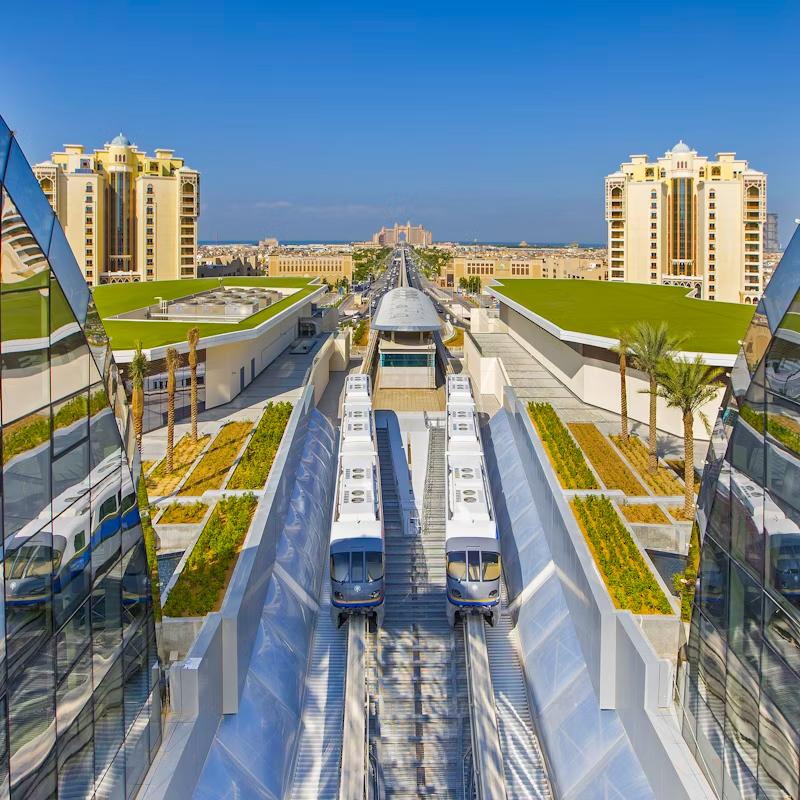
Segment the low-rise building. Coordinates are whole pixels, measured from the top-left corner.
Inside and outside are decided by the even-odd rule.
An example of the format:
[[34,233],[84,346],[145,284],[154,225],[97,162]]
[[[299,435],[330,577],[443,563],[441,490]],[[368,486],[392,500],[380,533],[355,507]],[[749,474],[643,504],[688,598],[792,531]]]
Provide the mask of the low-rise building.
[[353,252],[351,247],[333,246],[323,246],[311,247],[283,247],[271,252],[268,258],[268,273],[270,277],[304,277],[326,279],[329,283],[344,278],[351,282],[353,273]]
[[602,251],[576,248],[547,248],[479,246],[461,246],[452,249],[452,258],[447,267],[439,276],[439,285],[449,288],[458,288],[462,278],[479,277],[483,287],[496,280],[523,278],[564,278],[584,280],[607,280],[607,271]]

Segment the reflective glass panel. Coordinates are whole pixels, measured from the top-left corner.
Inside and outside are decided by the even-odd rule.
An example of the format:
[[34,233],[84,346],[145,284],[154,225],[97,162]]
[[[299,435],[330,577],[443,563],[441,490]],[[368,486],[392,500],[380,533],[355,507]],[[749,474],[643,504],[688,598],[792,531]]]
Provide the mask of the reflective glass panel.
[[49,404],[50,399],[49,346],[49,313],[48,290],[44,288],[0,294],[0,330],[2,337],[0,344],[0,378],[2,386],[3,422],[7,424]]
[[49,265],[39,243],[21,215],[13,200],[4,189],[2,195],[2,217],[0,221],[0,231],[2,235],[0,246],[0,290],[4,292],[47,287],[49,276]]
[[4,181],[7,190],[45,255],[48,253],[50,239],[55,217],[54,213],[31,170],[17,142],[13,139],[9,154]]

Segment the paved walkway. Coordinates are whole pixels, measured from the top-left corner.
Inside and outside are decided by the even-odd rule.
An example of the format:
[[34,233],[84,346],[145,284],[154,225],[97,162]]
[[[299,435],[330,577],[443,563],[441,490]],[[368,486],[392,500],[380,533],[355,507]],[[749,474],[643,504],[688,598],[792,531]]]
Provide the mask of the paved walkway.
[[[517,396],[525,402],[549,402],[565,423],[576,422],[595,423],[605,434],[617,434],[620,429],[620,415],[586,403],[575,395],[538,360],[507,333],[473,333],[472,335],[483,357],[500,357]],[[659,430],[657,438],[659,455],[664,458],[683,458],[683,438]],[[695,440],[695,466],[703,469],[708,442]],[[648,425],[631,420],[630,431],[646,441],[648,436]]]
[[[242,420],[257,421],[267,403],[286,401],[295,403],[303,392],[306,374],[325,338],[320,336],[312,349],[307,354],[290,354],[287,348],[239,394],[228,403],[200,413],[198,417],[198,432],[200,436],[208,434],[214,436],[221,427],[228,422]],[[148,461],[160,461],[165,455],[167,430],[165,426],[144,433],[142,444],[142,459]],[[182,436],[190,431],[191,424],[188,418],[175,424],[174,442],[178,442]]]

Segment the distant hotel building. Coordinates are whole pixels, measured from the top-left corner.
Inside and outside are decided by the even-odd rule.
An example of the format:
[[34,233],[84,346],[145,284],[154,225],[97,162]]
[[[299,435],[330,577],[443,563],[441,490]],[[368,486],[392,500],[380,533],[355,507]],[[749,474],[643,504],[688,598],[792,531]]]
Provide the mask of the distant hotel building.
[[121,282],[191,278],[196,276],[197,242],[197,220],[199,212],[199,172],[185,166],[183,159],[175,157],[172,150],[157,149],[152,157],[141,151],[121,134],[99,150],[87,154],[83,145],[64,145],[64,152],[53,153],[50,160],[34,166],[34,173],[62,225],[87,283],[91,285]]
[[372,238],[372,244],[379,246],[393,246],[401,243],[405,243],[416,246],[430,246],[432,243],[432,234],[420,225],[411,225],[410,221],[404,225],[400,225],[396,222],[392,228],[381,227],[381,230],[374,234]]
[[269,256],[268,276],[273,277],[315,277],[324,278],[331,282],[344,278],[351,282],[353,271],[353,258],[352,249],[301,249],[288,248],[277,251],[273,251]]
[[682,141],[655,162],[649,162],[646,155],[634,155],[615,172],[605,178],[606,219],[608,224],[609,280],[685,286],[704,299],[756,304],[764,289],[763,258],[767,200],[767,174],[749,168],[747,162],[736,158],[734,153],[718,153],[716,162],[700,156]]
[[776,252],[780,250],[780,245],[778,229],[778,213],[767,213],[766,220],[764,238],[764,250],[767,252]]

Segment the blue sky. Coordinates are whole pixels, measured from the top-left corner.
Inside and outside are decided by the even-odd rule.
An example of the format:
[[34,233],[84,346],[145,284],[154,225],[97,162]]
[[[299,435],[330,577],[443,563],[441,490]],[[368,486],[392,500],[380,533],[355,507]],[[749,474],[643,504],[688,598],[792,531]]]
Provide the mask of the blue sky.
[[171,147],[202,173],[201,238],[348,239],[366,237],[382,224],[409,218],[427,225],[438,239],[604,242],[603,178],[631,153],[661,154],[681,137],[705,155],[732,149],[769,174],[770,208],[781,215],[781,239],[786,242],[800,213],[800,103],[800,4],[787,2],[735,3],[444,3],[428,2],[341,4],[246,2],[12,3],[5,9],[0,109],[31,160],[40,160],[67,141],[98,147],[121,130],[142,148]]

